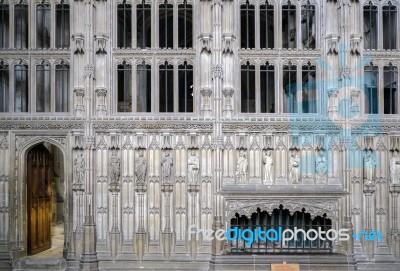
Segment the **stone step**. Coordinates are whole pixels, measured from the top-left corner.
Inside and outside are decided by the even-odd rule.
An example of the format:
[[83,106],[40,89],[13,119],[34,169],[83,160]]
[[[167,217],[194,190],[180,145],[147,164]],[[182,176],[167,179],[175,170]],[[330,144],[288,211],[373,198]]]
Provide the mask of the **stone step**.
[[25,259],[20,259],[20,260],[16,262],[15,267],[13,270],[17,271],[38,270],[49,270],[58,271],[65,270],[66,264],[66,263],[65,259],[61,258],[49,258],[31,259],[27,258]]

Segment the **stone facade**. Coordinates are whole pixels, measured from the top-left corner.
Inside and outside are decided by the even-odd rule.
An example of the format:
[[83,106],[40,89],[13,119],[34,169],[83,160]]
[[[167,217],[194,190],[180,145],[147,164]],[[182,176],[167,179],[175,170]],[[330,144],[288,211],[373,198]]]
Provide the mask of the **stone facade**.
[[[301,10],[306,1],[293,2],[298,15],[295,49],[283,49],[282,6],[290,4],[286,1],[269,1],[274,8],[274,48],[262,49],[258,35],[253,49],[241,49],[240,8],[247,1],[215,0],[193,0],[193,48],[178,48],[178,35],[174,35],[172,48],[162,50],[159,45],[158,1],[150,0],[144,2],[151,5],[151,47],[143,49],[137,47],[135,21],[133,19],[132,48],[118,49],[117,6],[124,1],[69,1],[71,16],[70,49],[56,49],[54,43],[55,27],[51,32],[50,49],[37,49],[34,23],[29,26],[29,47],[25,49],[4,48],[0,50],[0,60],[12,67],[21,63],[28,65],[31,82],[28,113],[0,112],[0,267],[22,269],[27,255],[26,198],[26,156],[31,147],[41,143],[52,144],[62,155],[64,214],[64,269],[69,270],[157,270],[177,269],[188,270],[268,270],[271,262],[299,262],[303,270],[400,270],[400,185],[396,161],[400,146],[400,118],[398,114],[365,114],[365,99],[362,76],[365,63],[378,67],[380,88],[384,87],[384,66],[400,66],[400,34],[396,37],[397,50],[383,50],[383,35],[379,35],[376,50],[364,50],[363,8],[367,1],[309,1],[315,7],[314,28],[315,48],[304,48],[301,31]],[[334,243],[334,254],[300,256],[287,253],[268,255],[230,255],[228,242],[220,241],[194,240],[188,230],[192,224],[198,229],[229,229],[231,220],[236,214],[249,216],[259,208],[268,212],[280,206],[292,212],[304,210],[312,216],[324,215],[332,220],[332,228],[348,228],[352,232],[379,230],[384,234],[384,241],[352,240]],[[69,112],[35,113],[34,66],[45,59],[52,68],[62,61],[70,64]],[[151,67],[151,112],[118,112],[117,66],[124,62],[132,65],[134,75],[137,64],[144,62]],[[282,71],[285,64],[297,67],[297,81],[301,82],[303,65],[316,65],[316,113],[286,113]],[[158,67],[167,61],[174,66],[174,112],[160,113],[158,97],[159,78]],[[178,76],[177,67],[185,61],[193,66],[193,113],[178,113]],[[263,113],[260,109],[260,66],[267,62],[275,67],[274,80],[275,84],[274,113]],[[256,86],[255,113],[242,113],[241,66],[247,63],[254,66]],[[178,33],[177,10],[182,1],[169,1],[174,7],[173,32]],[[29,5],[30,21],[34,22],[36,4],[42,1],[20,1]],[[399,2],[391,1],[397,8],[397,24],[393,31],[400,29]],[[253,0],[257,22],[262,1]],[[58,1],[51,0],[51,22],[55,20],[54,9]],[[14,25],[10,24],[9,43],[14,44]],[[378,13],[379,33],[383,33],[383,16]],[[10,6],[10,23],[14,11],[13,7],[18,1],[7,1]],[[380,12],[387,2],[374,2]],[[142,1],[127,1],[134,9]],[[384,94],[379,92],[382,113]],[[10,103],[13,103],[13,88],[10,86]],[[301,163],[300,169],[294,169],[294,163]],[[132,105],[139,98],[134,95]],[[260,31],[256,22],[255,31]]]

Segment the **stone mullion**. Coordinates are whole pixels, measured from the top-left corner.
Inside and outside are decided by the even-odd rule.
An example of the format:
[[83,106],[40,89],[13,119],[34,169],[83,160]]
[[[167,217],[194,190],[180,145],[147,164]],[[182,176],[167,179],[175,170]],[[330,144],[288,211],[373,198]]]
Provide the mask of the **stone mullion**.
[[173,101],[173,111],[175,112],[179,112],[179,84],[178,77],[179,79],[178,72],[178,66],[177,61],[175,61],[167,63],[173,65],[173,96],[174,94]]
[[[14,39],[14,31],[15,33],[14,25],[15,27],[14,22],[15,18],[14,17],[15,11],[14,6],[15,8],[15,5],[9,4],[9,42],[8,47],[11,48],[15,48]],[[12,93],[14,92],[9,92]],[[12,112],[11,110],[10,112]]]
[[51,31],[50,40],[50,48],[55,48],[56,32],[57,31],[56,26],[56,17],[55,4],[53,3],[54,4],[50,4],[50,22],[51,28],[50,33]]
[[182,27],[178,25],[178,5],[177,1],[174,1],[173,4],[173,34],[174,32],[173,39],[173,49],[177,49],[178,47],[178,35],[179,27]]
[[50,64],[50,79],[51,77],[50,84],[50,112],[55,112],[56,110],[56,92],[57,92],[56,88],[56,84],[55,82],[56,78],[55,74],[56,70],[55,65],[56,67],[56,63],[52,63],[54,64]]
[[137,5],[136,1],[133,1],[132,3],[132,7],[131,12],[132,12],[131,16],[132,20],[131,24],[132,32],[132,48],[138,48],[137,43]]

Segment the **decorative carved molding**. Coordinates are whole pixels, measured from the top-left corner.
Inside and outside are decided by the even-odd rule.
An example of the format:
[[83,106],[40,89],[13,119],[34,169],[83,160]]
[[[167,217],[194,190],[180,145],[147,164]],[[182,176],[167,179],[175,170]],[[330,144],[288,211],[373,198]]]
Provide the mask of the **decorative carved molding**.
[[212,68],[212,77],[214,78],[218,78],[223,79],[223,69],[221,65],[214,65]]
[[72,35],[72,39],[75,43],[74,54],[84,54],[84,35],[82,33],[79,33]]
[[84,67],[84,77],[87,78],[87,77],[92,78],[94,77],[95,69],[94,65],[88,64],[87,63]]
[[102,214],[107,214],[108,210],[108,207],[100,206],[101,207],[97,207],[97,213]]
[[355,207],[351,209],[351,214],[354,215],[360,215],[361,214],[361,210],[362,209],[358,208]]
[[151,130],[201,130],[212,130],[214,124],[186,123],[171,123],[166,120],[166,123],[156,123],[158,122],[152,123],[118,123],[110,121],[111,122],[99,122],[93,124],[94,129],[104,130],[108,129],[125,130],[133,130],[138,129],[142,130],[146,129]]
[[96,180],[98,184],[99,183],[107,183],[107,176],[97,176]]
[[107,54],[106,49],[108,38],[108,36],[103,33],[101,33],[95,36],[96,44],[96,54]]
[[55,122],[31,122],[33,121],[27,122],[18,122],[15,121],[11,122],[0,122],[0,129],[5,130],[74,130],[83,129],[84,127],[83,123],[75,122],[59,122],[61,121]]
[[154,206],[150,208],[149,209],[149,213],[152,214],[159,214],[160,212],[160,207],[158,206]]
[[9,148],[8,135],[5,133],[1,133],[0,136],[0,150],[7,150]]
[[386,208],[377,208],[376,210],[376,214],[379,215],[386,215],[387,213],[387,212]]
[[250,218],[252,213],[256,213],[259,207],[261,211],[265,211],[272,215],[273,210],[279,208],[281,204],[284,209],[288,209],[292,213],[297,211],[301,212],[304,207],[306,213],[310,214],[312,218],[326,214],[330,219],[336,219],[336,203],[332,201],[326,200],[287,199],[283,200],[275,199],[277,200],[227,200],[227,213],[226,220],[230,222],[230,219],[234,218],[236,213],[240,215],[244,215]]
[[136,209],[132,206],[126,206],[122,208],[122,213],[125,214],[130,214],[130,215],[134,214],[135,210]]
[[9,176],[7,175],[1,175],[0,178],[0,183],[3,182],[9,182]]

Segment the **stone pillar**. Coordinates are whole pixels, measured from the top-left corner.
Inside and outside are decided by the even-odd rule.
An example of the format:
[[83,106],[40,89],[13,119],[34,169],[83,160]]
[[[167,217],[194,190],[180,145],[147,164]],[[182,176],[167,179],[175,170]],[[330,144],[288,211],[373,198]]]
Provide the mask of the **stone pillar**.
[[173,233],[171,227],[171,200],[172,202],[171,194],[173,191],[173,185],[169,183],[165,183],[161,185],[162,197],[163,208],[164,218],[164,228],[162,232],[162,246],[164,254],[164,256],[168,261],[171,255],[171,251],[173,244]]
[[193,231],[192,232],[189,238],[190,238],[190,251],[191,259],[194,260],[196,259],[197,255],[198,239],[197,241],[196,234],[197,230],[199,227],[199,223],[197,222],[198,206],[198,195],[200,190],[200,186],[196,183],[197,184],[189,184],[187,189],[189,196],[188,201],[188,205],[190,208],[190,219],[188,224],[190,228],[191,224],[196,226],[191,229]]
[[74,192],[74,209],[76,216],[76,226],[73,234],[74,238],[74,259],[79,259],[82,251],[83,227],[82,229],[83,206],[84,184],[82,182],[78,181],[74,181],[72,188]]
[[[368,232],[372,231],[373,213],[373,209],[375,205],[373,199],[374,201],[373,194],[376,190],[375,186],[375,182],[369,181],[365,179],[363,189],[365,197],[365,231]],[[370,241],[365,241],[365,239],[362,239],[361,242],[363,245],[365,249],[368,258],[372,260],[374,253],[374,242]]]
[[118,206],[119,198],[120,187],[119,176],[120,168],[119,170],[120,165],[119,158],[114,153],[111,159],[110,165],[110,169],[111,180],[109,186],[109,191],[111,192],[112,210],[112,225],[110,233],[109,231],[110,245],[111,256],[114,260],[118,254],[118,251],[120,247],[120,242],[121,236],[120,230],[118,225],[119,217],[119,210]]
[[397,217],[399,207],[398,204],[398,196],[400,192],[400,184],[392,184],[390,187],[391,201],[390,206],[391,204],[391,219],[390,232],[388,236],[388,243],[390,248],[390,252],[394,255],[397,261],[399,261],[400,259],[400,234],[397,221],[398,221],[398,215]]
[[142,260],[146,250],[147,244],[147,234],[145,226],[145,217],[144,213],[146,209],[145,207],[145,203],[147,199],[146,195],[147,189],[147,184],[143,183],[136,183],[136,185],[135,190],[137,194],[137,198],[136,196],[138,202],[136,203],[138,212],[138,229],[136,233],[135,232],[136,238],[136,248],[137,254],[139,259]]

